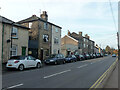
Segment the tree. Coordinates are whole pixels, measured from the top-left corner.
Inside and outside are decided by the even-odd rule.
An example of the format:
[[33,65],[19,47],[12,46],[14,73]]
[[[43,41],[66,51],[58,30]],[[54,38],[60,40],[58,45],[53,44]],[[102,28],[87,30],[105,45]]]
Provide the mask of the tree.
[[107,45],[105,49],[108,54],[112,53],[111,52],[111,50],[110,46]]

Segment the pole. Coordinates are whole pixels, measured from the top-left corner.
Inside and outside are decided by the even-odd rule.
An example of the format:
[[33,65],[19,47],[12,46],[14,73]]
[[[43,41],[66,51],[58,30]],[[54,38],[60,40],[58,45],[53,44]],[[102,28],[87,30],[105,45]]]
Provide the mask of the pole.
[[3,23],[2,30],[2,64],[3,62],[3,52],[4,40],[4,25]]
[[13,26],[14,23],[12,23],[11,35],[11,46],[10,53],[10,57],[12,57],[12,38]]
[[119,40],[119,33],[117,31],[117,35],[118,43],[118,61],[120,58],[120,51]]

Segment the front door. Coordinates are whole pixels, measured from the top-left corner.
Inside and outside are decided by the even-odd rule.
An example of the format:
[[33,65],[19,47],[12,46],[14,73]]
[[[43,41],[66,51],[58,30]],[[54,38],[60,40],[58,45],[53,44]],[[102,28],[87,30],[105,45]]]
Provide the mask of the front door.
[[22,55],[25,56],[26,54],[26,47],[22,47]]
[[43,60],[43,57],[44,53],[42,49],[41,50],[41,58],[39,59]]

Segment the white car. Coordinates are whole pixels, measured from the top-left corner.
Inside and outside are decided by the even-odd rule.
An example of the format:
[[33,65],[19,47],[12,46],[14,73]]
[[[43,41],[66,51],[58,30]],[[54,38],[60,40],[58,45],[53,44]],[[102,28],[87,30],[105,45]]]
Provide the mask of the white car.
[[35,67],[39,68],[43,66],[42,65],[41,60],[35,58],[31,56],[14,56],[10,58],[7,63],[6,66],[8,69],[11,68],[19,69],[21,71],[25,70],[23,69],[26,68],[30,68]]

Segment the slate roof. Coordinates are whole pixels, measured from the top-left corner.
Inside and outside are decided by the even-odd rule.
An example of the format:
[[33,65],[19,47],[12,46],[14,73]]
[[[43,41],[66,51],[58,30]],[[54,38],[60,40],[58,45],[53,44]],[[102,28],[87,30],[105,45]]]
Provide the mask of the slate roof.
[[[28,18],[17,22],[19,24],[30,22],[35,21],[41,20],[40,21],[46,22],[45,20],[41,19],[42,18],[35,16],[37,15],[32,15],[32,16]],[[47,21],[47,24],[48,23],[57,27],[61,28],[61,29],[63,28],[59,26]]]
[[9,24],[15,26],[21,27],[22,28],[29,29],[29,28],[19,24],[13,21],[2,16],[0,16],[0,22],[3,23]]

